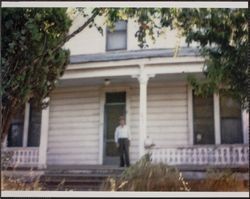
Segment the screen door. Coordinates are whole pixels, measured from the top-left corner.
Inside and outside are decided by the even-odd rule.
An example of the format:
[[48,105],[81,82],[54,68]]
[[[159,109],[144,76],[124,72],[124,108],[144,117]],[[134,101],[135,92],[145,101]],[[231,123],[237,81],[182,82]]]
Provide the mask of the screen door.
[[119,155],[114,138],[115,130],[118,125],[119,127],[119,117],[123,115],[124,116],[126,116],[126,93],[124,92],[114,92],[110,93],[106,93],[105,107],[104,122],[105,120],[104,129],[104,164],[109,165],[119,165]]

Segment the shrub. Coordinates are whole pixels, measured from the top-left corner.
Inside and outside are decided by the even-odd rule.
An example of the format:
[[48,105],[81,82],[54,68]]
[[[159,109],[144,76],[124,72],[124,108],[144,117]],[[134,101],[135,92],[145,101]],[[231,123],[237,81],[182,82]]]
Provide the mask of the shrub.
[[4,170],[8,168],[8,166],[9,168],[12,162],[13,152],[14,151],[6,151],[2,150],[1,153],[1,170]]
[[1,190],[9,191],[12,190],[18,191],[16,190],[29,191],[33,191],[33,190],[37,191],[42,190],[42,187],[40,183],[39,182],[39,178],[35,178],[35,180],[31,181],[27,181],[23,178],[18,178],[2,175],[1,178]]
[[203,180],[197,180],[190,182],[189,181],[190,185],[194,191],[249,191],[249,180],[245,181],[245,183],[243,179],[239,179],[236,174],[231,171],[232,170],[226,169],[221,171],[214,169],[207,169],[206,176],[207,177]]
[[118,179],[112,178],[108,178],[104,183],[101,188],[101,190],[120,191],[189,191],[190,189],[187,183],[183,178],[181,173],[179,172],[177,168],[168,166],[163,164],[152,164],[149,159],[150,159],[148,153],[140,160],[135,164],[125,170]]

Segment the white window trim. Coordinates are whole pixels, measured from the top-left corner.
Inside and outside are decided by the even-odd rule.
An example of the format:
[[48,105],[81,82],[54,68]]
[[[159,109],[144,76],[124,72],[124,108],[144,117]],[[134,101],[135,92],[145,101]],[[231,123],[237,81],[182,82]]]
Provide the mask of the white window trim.
[[109,86],[100,88],[100,116],[99,121],[100,119],[99,126],[99,164],[101,164],[102,165],[104,161],[104,126],[104,114],[105,96],[106,92],[126,92],[126,121],[127,125],[130,125],[130,87],[128,86],[119,86],[113,85],[115,86],[110,85]]

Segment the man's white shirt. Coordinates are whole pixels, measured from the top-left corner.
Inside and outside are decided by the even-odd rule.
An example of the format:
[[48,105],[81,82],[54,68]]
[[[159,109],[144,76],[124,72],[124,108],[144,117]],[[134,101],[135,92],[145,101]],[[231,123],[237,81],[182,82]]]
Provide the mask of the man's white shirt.
[[129,127],[126,125],[125,124],[122,128],[122,126],[118,126],[115,131],[115,142],[118,143],[118,139],[121,138],[128,138],[130,141],[131,136]]

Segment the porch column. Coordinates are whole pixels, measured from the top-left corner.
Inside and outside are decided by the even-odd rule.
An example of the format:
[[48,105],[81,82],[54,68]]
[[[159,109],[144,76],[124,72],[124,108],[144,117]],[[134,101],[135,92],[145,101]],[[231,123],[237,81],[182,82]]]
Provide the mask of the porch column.
[[141,158],[145,153],[144,142],[146,138],[147,132],[147,86],[149,78],[156,76],[153,74],[147,74],[144,69],[144,65],[140,65],[140,73],[137,77],[137,78],[139,82],[139,123],[139,157]]
[[23,147],[27,147],[28,145],[28,132],[29,126],[30,110],[30,103],[27,102],[25,105],[24,121],[23,136],[23,140],[22,144],[23,143],[22,145]]
[[214,101],[214,120],[215,136],[215,144],[219,145],[220,143],[221,145],[221,135],[220,118],[220,106],[219,95],[218,93],[214,93],[213,97]]
[[[42,110],[41,123],[40,143],[39,150],[39,163],[38,167],[41,168],[46,168],[47,166],[47,151],[48,137],[49,119],[49,105],[48,107]],[[49,98],[45,99],[48,101],[49,101]]]
[[244,109],[243,111],[242,109],[242,119],[243,135],[243,142],[244,144],[248,144],[249,142],[249,112],[246,112],[248,111]]

